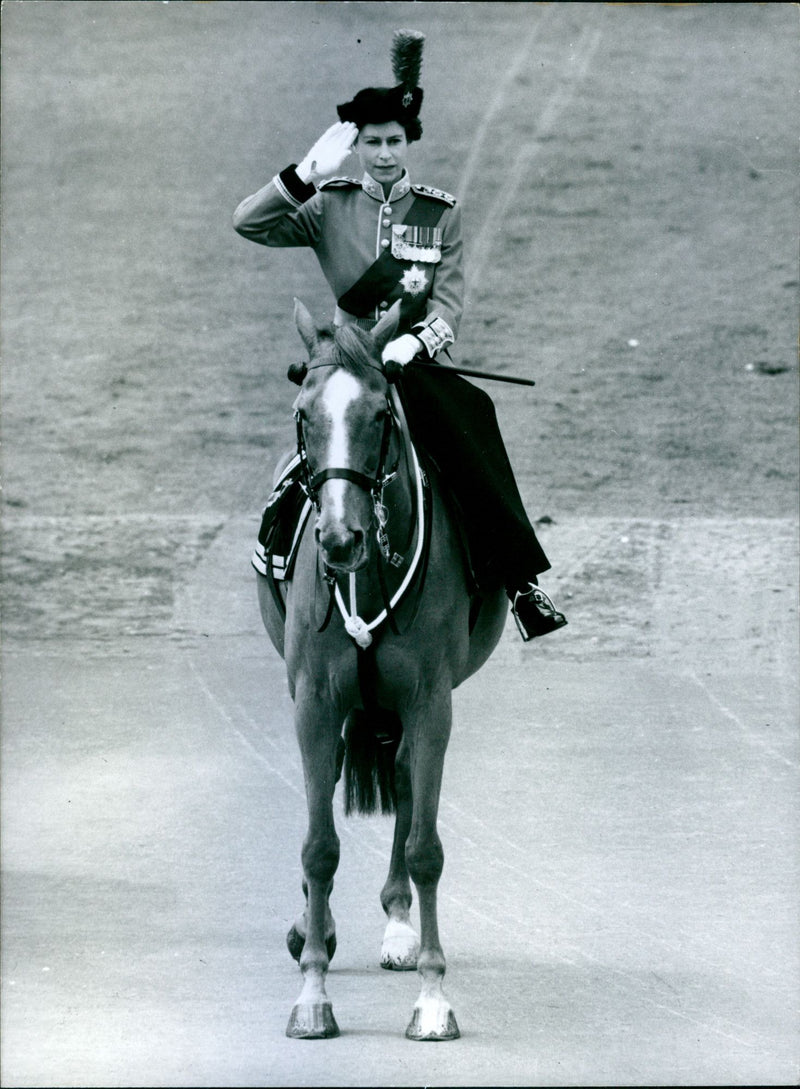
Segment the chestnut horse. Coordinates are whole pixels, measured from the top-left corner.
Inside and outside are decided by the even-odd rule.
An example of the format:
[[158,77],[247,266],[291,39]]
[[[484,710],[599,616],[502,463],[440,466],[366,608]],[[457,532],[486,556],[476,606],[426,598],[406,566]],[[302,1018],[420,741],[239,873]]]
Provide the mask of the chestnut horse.
[[[287,1036],[301,1039],[331,1037],[339,1033],[325,985],[336,934],[328,902],[340,854],[332,802],[344,761],[346,810],[396,812],[393,850],[381,900],[387,919],[380,964],[397,970],[418,969],[422,989],[405,1035],[415,1040],[444,1040],[459,1037],[456,1019],[441,987],[446,965],[437,927],[437,887],[444,863],[437,818],[444,759],[451,728],[453,690],[486,662],[501,637],[508,612],[503,592],[479,597],[470,591],[462,541],[435,476],[419,466],[397,392],[382,368],[380,352],[398,328],[398,303],[368,332],[351,324],[334,330],[318,327],[303,304],[295,300],[295,321],[310,361],[289,374],[301,387],[294,406],[302,482],[313,504],[289,580],[270,586],[268,577],[258,575],[259,604],[267,632],[286,665],[306,786],[309,827],[301,850],[306,904],[286,939],[303,975],[303,988],[288,1020]],[[418,893],[420,938],[410,923],[411,879]]]

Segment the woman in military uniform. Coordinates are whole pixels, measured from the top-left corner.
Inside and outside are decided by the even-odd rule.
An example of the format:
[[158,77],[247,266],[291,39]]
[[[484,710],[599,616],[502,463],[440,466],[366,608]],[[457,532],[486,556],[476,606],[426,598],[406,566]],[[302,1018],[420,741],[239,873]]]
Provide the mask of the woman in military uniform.
[[[463,306],[461,214],[456,198],[441,190],[412,183],[405,167],[409,146],[422,135],[419,115],[423,94],[418,84],[424,36],[401,30],[395,36],[391,58],[397,86],[362,89],[351,101],[337,107],[340,120],[324,133],[300,163],[288,166],[235,209],[234,228],[245,238],[270,247],[311,246],[337,301],[333,319],[335,326],[354,322],[368,329],[397,301],[401,302],[398,336],[385,347],[382,360],[405,366],[419,355],[430,361],[455,341]],[[415,367],[404,369],[400,387],[414,439],[433,460],[456,499],[464,521],[476,584],[483,589],[505,587],[524,640],[562,627],[567,621],[538,586],[536,576],[550,567],[523,507],[489,396],[444,366],[439,373]],[[352,151],[358,156],[362,170],[360,179],[336,174]]]

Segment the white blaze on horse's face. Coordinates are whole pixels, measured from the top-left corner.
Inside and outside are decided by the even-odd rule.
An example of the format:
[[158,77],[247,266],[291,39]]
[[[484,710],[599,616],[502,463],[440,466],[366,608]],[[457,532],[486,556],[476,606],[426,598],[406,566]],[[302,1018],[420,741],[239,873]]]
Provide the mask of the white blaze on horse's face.
[[[325,464],[338,467],[359,468],[351,464],[350,438],[346,420],[348,409],[361,395],[361,386],[355,378],[345,371],[339,370],[332,375],[325,386],[322,399],[322,404],[330,425],[329,443]],[[338,478],[328,481],[328,500],[333,518],[342,522],[345,518],[345,489],[347,482]]]
[[[368,474],[377,468],[377,455],[371,448],[374,443],[374,431],[366,421],[375,417],[374,392],[346,370],[335,369],[321,386],[306,391],[311,395],[305,407],[310,419],[306,437],[310,462],[315,472],[328,468],[349,469]],[[365,489],[350,481],[334,477],[325,481],[318,490],[320,509],[315,531],[317,543],[328,566],[343,571],[357,571],[368,562],[368,532],[372,517],[372,499]]]

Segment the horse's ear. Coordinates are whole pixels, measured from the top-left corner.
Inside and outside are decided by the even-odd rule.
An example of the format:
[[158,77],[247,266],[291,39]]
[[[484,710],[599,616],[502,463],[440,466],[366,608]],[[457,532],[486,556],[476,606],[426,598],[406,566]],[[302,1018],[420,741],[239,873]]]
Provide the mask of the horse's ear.
[[371,335],[379,353],[393,337],[397,329],[400,318],[401,301],[397,300],[392,306],[376,324],[371,331]]
[[288,379],[299,386],[303,384],[308,371],[308,367],[306,362],[292,364],[288,367],[287,374]]
[[294,298],[294,318],[297,328],[311,358],[314,353],[318,340],[318,330],[311,315],[306,307],[299,299]]

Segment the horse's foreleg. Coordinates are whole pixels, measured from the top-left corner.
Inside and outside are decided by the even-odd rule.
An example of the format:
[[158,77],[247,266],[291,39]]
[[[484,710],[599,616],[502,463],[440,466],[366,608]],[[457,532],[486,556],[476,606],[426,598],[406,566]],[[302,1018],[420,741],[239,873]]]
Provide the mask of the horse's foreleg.
[[443,866],[443,851],[437,830],[437,819],[444,760],[451,724],[451,695],[449,689],[430,702],[421,712],[417,722],[409,725],[413,811],[411,827],[406,846],[406,859],[409,872],[418,892],[421,930],[418,970],[421,977],[421,990],[406,1035],[409,1039],[431,1041],[456,1039],[460,1034],[452,1008],[443,993],[442,985],[446,964],[438,933],[437,889]]
[[332,711],[326,714],[319,704],[304,700],[298,691],[296,706],[296,728],[304,767],[309,818],[308,830],[302,849],[302,862],[307,893],[307,903],[304,915],[305,934],[299,961],[304,980],[302,991],[292,1011],[286,1032],[289,1037],[304,1039],[336,1037],[340,1033],[324,987],[330,959],[325,937],[332,923],[328,901],[339,858],[339,840],[335,830],[332,802],[336,778],[336,752],[340,726]]
[[412,970],[416,968],[419,950],[419,939],[410,922],[411,888],[405,851],[412,820],[412,796],[408,745],[403,738],[395,760],[397,807],[393,844],[389,873],[381,894],[381,902],[388,919],[381,950],[380,966],[392,970]]

